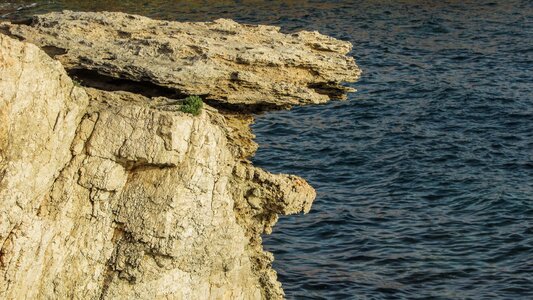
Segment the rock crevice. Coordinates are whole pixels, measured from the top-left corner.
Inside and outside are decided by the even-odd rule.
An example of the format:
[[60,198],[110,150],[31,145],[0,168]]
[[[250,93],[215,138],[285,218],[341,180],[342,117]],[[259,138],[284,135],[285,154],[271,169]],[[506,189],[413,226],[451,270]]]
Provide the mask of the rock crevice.
[[[273,256],[262,249],[261,234],[270,233],[279,215],[309,212],[316,191],[303,179],[295,175],[272,174],[252,165],[249,160],[257,148],[249,125],[254,121],[250,112],[323,102],[331,98],[343,98],[348,90],[341,82],[356,80],[360,73],[352,58],[345,56],[352,45],[312,32],[281,34],[278,27],[241,25],[228,19],[205,23],[184,23],[161,21],[118,13],[80,13],[67,11],[36,16],[30,24],[0,23],[0,162],[0,298],[169,299],[283,299],[283,291],[271,266]],[[180,112],[180,98],[186,95],[201,95],[207,103],[199,116]]]

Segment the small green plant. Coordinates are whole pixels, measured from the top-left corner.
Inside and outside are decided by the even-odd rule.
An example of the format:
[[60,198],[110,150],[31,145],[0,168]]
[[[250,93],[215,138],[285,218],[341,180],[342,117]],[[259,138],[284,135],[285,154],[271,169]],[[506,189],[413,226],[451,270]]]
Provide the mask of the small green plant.
[[72,81],[74,85],[74,86],[79,87],[81,87],[81,81],[79,81],[76,79],[72,79]]
[[200,114],[200,112],[203,106],[203,102],[201,98],[198,96],[187,96],[189,97],[185,98],[181,107],[181,111],[187,113],[189,113],[195,116]]

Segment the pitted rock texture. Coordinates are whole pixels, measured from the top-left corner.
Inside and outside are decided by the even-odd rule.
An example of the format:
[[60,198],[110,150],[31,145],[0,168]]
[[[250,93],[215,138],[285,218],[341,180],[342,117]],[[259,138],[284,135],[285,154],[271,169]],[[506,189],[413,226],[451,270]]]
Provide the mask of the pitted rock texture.
[[51,187],[55,179],[71,157],[69,148],[79,122],[88,103],[88,97],[82,88],[75,87],[60,63],[51,59],[35,45],[17,42],[7,36],[0,34],[0,239],[0,264],[4,263],[6,258],[3,251],[12,244],[6,244],[6,239],[20,223],[29,218],[28,213],[34,213],[40,199]]
[[245,158],[256,150],[248,125],[252,121],[244,116],[222,114],[208,106],[196,117],[179,111],[179,101],[162,97],[149,98],[126,92],[112,92],[80,87],[69,78],[61,65],[35,46],[0,34],[0,299],[281,299],[283,292],[271,267],[272,255],[262,250],[260,235],[270,231],[279,214],[289,214],[308,211],[315,196],[314,190],[301,178],[291,175],[275,175],[254,167]]
[[222,105],[257,111],[278,108],[287,108],[293,105],[323,103],[332,98],[344,98],[346,93],[354,90],[340,85],[344,82],[355,82],[361,73],[353,58],[345,55],[352,49],[352,44],[313,32],[303,31],[291,34],[281,33],[279,27],[259,25],[241,25],[231,20],[223,19],[202,23],[185,23],[155,20],[144,17],[113,12],[94,13],[65,11],[58,13],[51,13],[34,17],[30,26],[3,23],[1,29],[46,49],[69,69],[84,69],[115,78],[127,78],[138,82],[149,81],[158,85],[170,88],[187,95],[199,95]]

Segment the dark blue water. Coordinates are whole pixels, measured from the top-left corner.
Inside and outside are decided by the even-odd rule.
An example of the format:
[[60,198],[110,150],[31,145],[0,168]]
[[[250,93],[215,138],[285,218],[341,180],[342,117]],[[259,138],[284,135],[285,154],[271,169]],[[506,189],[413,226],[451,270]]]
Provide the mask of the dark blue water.
[[343,5],[333,10],[311,12],[300,28],[312,28],[354,42],[353,53],[364,73],[361,81],[354,85],[361,92],[351,95],[350,101],[261,116],[254,128],[261,147],[255,159],[255,163],[275,172],[292,172],[305,176],[319,193],[311,214],[304,217],[283,218],[270,237],[265,238],[266,248],[274,252],[276,260],[274,264],[289,298],[370,298],[515,299],[533,297],[533,18],[531,1],[502,1],[476,5],[457,3],[426,5],[409,2],[393,5],[373,4],[358,13],[355,5]]
[[276,255],[275,267],[289,299],[533,299],[533,5],[531,1],[287,1],[273,2],[251,1],[200,1],[179,5],[156,1],[108,1],[104,2],[50,1],[28,9],[28,13],[62,8],[103,9],[109,8],[166,19],[203,21],[227,16],[242,22],[281,25],[285,31],[316,30],[354,43],[353,55],[364,72],[361,81],[351,85],[359,90],[346,101],[260,115],[254,128],[260,148],[253,162],[273,172],[294,173],[306,178],[317,190],[318,196],[311,212],[304,216],[282,217],[271,236],[264,236],[265,247]]

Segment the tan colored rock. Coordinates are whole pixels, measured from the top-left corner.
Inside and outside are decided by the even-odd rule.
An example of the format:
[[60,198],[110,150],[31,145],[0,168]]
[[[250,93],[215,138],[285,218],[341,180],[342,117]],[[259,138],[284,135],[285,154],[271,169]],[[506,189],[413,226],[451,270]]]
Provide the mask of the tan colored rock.
[[[18,42],[0,33],[0,204],[0,245],[5,245],[7,239],[15,234],[17,227],[31,225],[30,217],[38,207],[42,196],[49,190],[59,173],[71,158],[69,148],[77,126],[88,103],[88,97],[82,88],[75,87],[59,62],[52,60],[35,45]],[[6,261],[6,256],[0,252],[1,263]]]
[[70,70],[77,69],[89,70],[115,78],[126,78],[139,82],[149,81],[163,87],[167,87],[186,95],[199,95],[223,105],[251,110],[261,110],[313,103],[323,103],[332,98],[344,98],[346,93],[354,90],[342,86],[342,82],[355,82],[361,73],[353,58],[345,55],[351,50],[352,44],[313,32],[303,31],[291,34],[281,33],[279,27],[258,25],[241,25],[231,20],[223,19],[202,23],[185,23],[154,20],[144,17],[113,12],[92,13],[64,11],[51,13],[34,17],[31,25],[2,24],[3,30],[47,49]]
[[[179,101],[161,97],[152,99],[126,92],[111,92],[79,87],[70,80],[59,62],[53,60],[35,46],[0,35],[0,299],[278,299],[283,297],[283,292],[271,267],[272,255],[262,250],[260,235],[270,231],[279,214],[289,214],[308,211],[315,196],[314,190],[301,178],[290,175],[274,175],[252,166],[244,159],[256,150],[248,126],[250,119],[243,116],[225,115],[208,106],[196,117],[179,111]],[[104,21],[109,14],[101,14]]]

